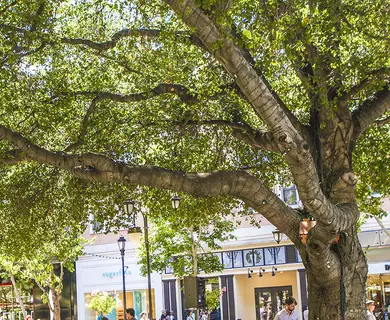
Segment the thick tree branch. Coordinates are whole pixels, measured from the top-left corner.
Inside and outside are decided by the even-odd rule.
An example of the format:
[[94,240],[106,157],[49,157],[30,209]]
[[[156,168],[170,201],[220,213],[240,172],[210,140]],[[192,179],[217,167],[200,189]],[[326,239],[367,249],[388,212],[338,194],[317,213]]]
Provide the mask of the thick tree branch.
[[389,69],[387,68],[380,68],[380,69],[372,71],[361,81],[350,89],[349,91],[342,94],[339,99],[341,105],[344,106],[348,106],[348,103],[350,99],[358,94],[368,86],[373,78],[378,79],[382,79],[388,76]]
[[195,29],[198,36],[209,50],[226,69],[236,80],[236,82],[252,105],[255,111],[268,125],[278,138],[279,142],[284,149],[290,149],[295,143],[295,147],[302,141],[298,131],[301,128],[295,128],[285,113],[281,108],[276,98],[274,93],[257,73],[252,66],[243,55],[241,49],[237,47],[229,36],[222,33],[214,23],[197,7],[193,1],[186,1],[182,2],[175,0],[168,0],[166,1],[188,26]]
[[96,108],[99,101],[104,100],[99,95],[92,100],[91,104],[86,113],[84,116],[83,122],[82,122],[79,134],[75,143],[69,145],[65,150],[65,152],[68,152],[75,149],[83,143],[87,130],[90,118],[90,117],[94,112]]
[[[106,51],[115,47],[119,41],[123,38],[130,37],[139,36],[143,37],[156,38],[161,35],[161,30],[157,29],[122,29],[114,34],[109,41],[101,42],[95,42],[88,39],[72,38],[62,38],[60,41],[63,43],[74,45],[84,45],[98,51]],[[175,34],[178,40],[181,39],[187,39],[193,44],[200,47],[204,48],[202,43],[195,35],[191,35],[189,32],[183,31],[177,31]]]
[[376,125],[381,126],[385,125],[389,123],[390,123],[390,116],[387,117],[383,119],[379,119],[374,122]]
[[249,145],[256,150],[264,150],[274,152],[281,152],[278,145],[275,140],[274,136],[269,132],[251,131],[239,129],[240,128],[234,128],[233,132],[233,136],[237,139]]
[[228,35],[222,33],[223,29],[217,27],[197,6],[194,1],[165,0],[182,20],[190,27],[195,29],[196,34],[235,80],[237,84],[250,102],[257,115],[268,125],[278,147],[285,154],[285,158],[293,174],[301,199],[307,210],[311,212],[317,220],[325,219],[335,221],[336,210],[331,210],[332,220],[327,216],[323,217],[325,210],[333,206],[322,192],[314,162],[309,150],[309,144],[302,138],[300,128],[296,128],[279,104],[273,92],[247,61],[240,50]]
[[107,99],[108,100],[126,103],[133,102],[137,102],[145,100],[164,94],[174,94],[178,96],[181,100],[187,102],[194,103],[198,102],[197,97],[190,93],[190,90],[184,86],[176,84],[160,84],[149,91],[145,92],[138,93],[126,95],[114,94],[115,93],[96,91],[89,91],[67,92],[63,92],[53,96],[51,100],[54,100],[61,96],[87,96],[94,97],[99,99],[99,101]]
[[390,110],[390,92],[387,86],[385,89],[376,93],[371,97],[364,101],[360,107],[353,112],[354,129],[354,133],[353,138],[356,142],[360,135],[366,131],[380,116],[384,115],[386,111]]
[[170,170],[154,166],[132,166],[114,160],[102,154],[90,153],[70,155],[62,152],[52,152],[36,145],[12,130],[0,125],[0,138],[6,140],[20,150],[19,159],[26,161],[34,161],[70,172],[74,176],[92,181],[98,181],[103,183],[116,182],[126,183],[132,185],[140,185],[169,190],[188,193],[197,196],[232,196],[240,199],[264,215],[270,221],[287,235],[293,241],[299,242],[299,238],[296,232],[300,219],[298,215],[255,177],[244,171],[219,171],[207,173],[192,173]]

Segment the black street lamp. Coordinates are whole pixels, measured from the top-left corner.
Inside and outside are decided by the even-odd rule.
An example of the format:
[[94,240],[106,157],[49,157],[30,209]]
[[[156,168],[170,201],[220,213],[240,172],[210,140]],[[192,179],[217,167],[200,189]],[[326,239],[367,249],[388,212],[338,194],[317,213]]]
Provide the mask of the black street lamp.
[[[147,318],[152,319],[152,311],[153,313],[152,304],[152,299],[151,282],[150,259],[149,249],[148,232],[148,221],[147,216],[143,214],[144,227],[145,245],[147,264],[148,298],[148,312],[149,314]],[[132,212],[134,208],[134,202],[133,202],[129,199],[127,199],[124,203],[124,209],[126,213],[126,214],[130,215]],[[128,232],[134,234],[140,232],[140,227],[136,225],[136,214],[133,214],[132,228]]]
[[[147,272],[148,292],[148,318],[152,320],[153,312],[151,282],[150,254],[149,252],[148,229],[148,220],[147,215],[143,214],[144,228],[145,249],[146,253]],[[134,208],[134,203],[128,198],[124,203],[124,209],[127,215],[131,214]],[[132,227],[129,233],[138,233],[140,229],[136,224],[136,214],[133,215]],[[178,209],[180,202],[180,197],[174,195],[171,199],[172,206],[174,209]]]
[[143,214],[144,222],[145,244],[146,255],[147,263],[147,271],[148,291],[148,295],[149,305],[148,303],[149,308],[148,312],[149,314],[148,319],[153,319],[152,316],[153,316],[152,311],[153,313],[152,306],[152,299],[151,284],[151,280],[150,261],[149,249],[148,234],[148,223],[147,216]]
[[282,232],[277,229],[273,231],[272,230],[274,240],[279,244],[281,242],[282,238]]
[[119,240],[118,238],[118,246],[121,254],[122,266],[122,275],[123,293],[123,298],[124,316],[124,320],[126,320],[126,297],[125,278],[124,257],[125,254],[126,240],[123,236],[120,236]]

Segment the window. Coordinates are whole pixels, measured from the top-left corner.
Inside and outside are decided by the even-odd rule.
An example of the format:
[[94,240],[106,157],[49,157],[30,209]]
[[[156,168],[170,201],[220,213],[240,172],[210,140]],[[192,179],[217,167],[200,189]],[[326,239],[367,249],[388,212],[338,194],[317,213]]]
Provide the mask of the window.
[[265,251],[265,264],[267,265],[282,264],[286,263],[286,258],[285,247],[283,246],[279,247],[266,248],[264,251]]
[[259,266],[264,265],[264,250],[262,249],[254,249],[254,258],[255,266]]
[[225,266],[225,268],[232,268],[233,266],[233,252],[223,252],[222,256],[223,258],[223,263]]
[[297,190],[295,185],[292,186],[287,188],[282,188],[282,200],[288,205],[297,205],[299,204],[299,200]]
[[238,268],[243,267],[243,255],[242,257],[243,252],[241,250],[239,251],[233,251],[233,264],[234,268]]
[[103,223],[94,220],[90,222],[90,234],[103,233],[107,230],[106,229]]
[[171,257],[169,260],[167,265],[165,269],[165,273],[168,274],[173,274],[174,269],[173,268],[171,264],[175,259],[175,257]]
[[243,251],[244,259],[244,267],[247,267],[254,266],[254,261],[253,250],[245,250]]

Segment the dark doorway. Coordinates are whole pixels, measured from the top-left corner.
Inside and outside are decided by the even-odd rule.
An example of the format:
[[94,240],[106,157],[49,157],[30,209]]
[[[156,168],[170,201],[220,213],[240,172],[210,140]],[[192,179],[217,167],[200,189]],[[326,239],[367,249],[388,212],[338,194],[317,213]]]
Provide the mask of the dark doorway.
[[256,314],[256,320],[273,320],[277,312],[284,307],[284,302],[287,297],[292,295],[292,286],[283,286],[279,287],[257,288],[255,290]]

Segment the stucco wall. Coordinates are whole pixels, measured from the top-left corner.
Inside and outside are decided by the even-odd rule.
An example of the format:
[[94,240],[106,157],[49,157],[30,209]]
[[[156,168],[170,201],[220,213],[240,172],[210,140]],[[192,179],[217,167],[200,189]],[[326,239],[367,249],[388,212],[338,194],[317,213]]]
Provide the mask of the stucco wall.
[[299,294],[297,286],[297,272],[293,271],[277,272],[275,276],[271,276],[269,272],[263,274],[263,277],[259,277],[255,272],[259,271],[255,268],[251,278],[247,278],[247,274],[243,275],[236,275],[235,278],[236,302],[235,300],[236,310],[236,319],[254,320],[256,319],[255,300],[255,288],[267,287],[292,286],[292,294],[297,299],[298,303],[296,310],[300,316],[301,312],[301,307],[299,299]]

